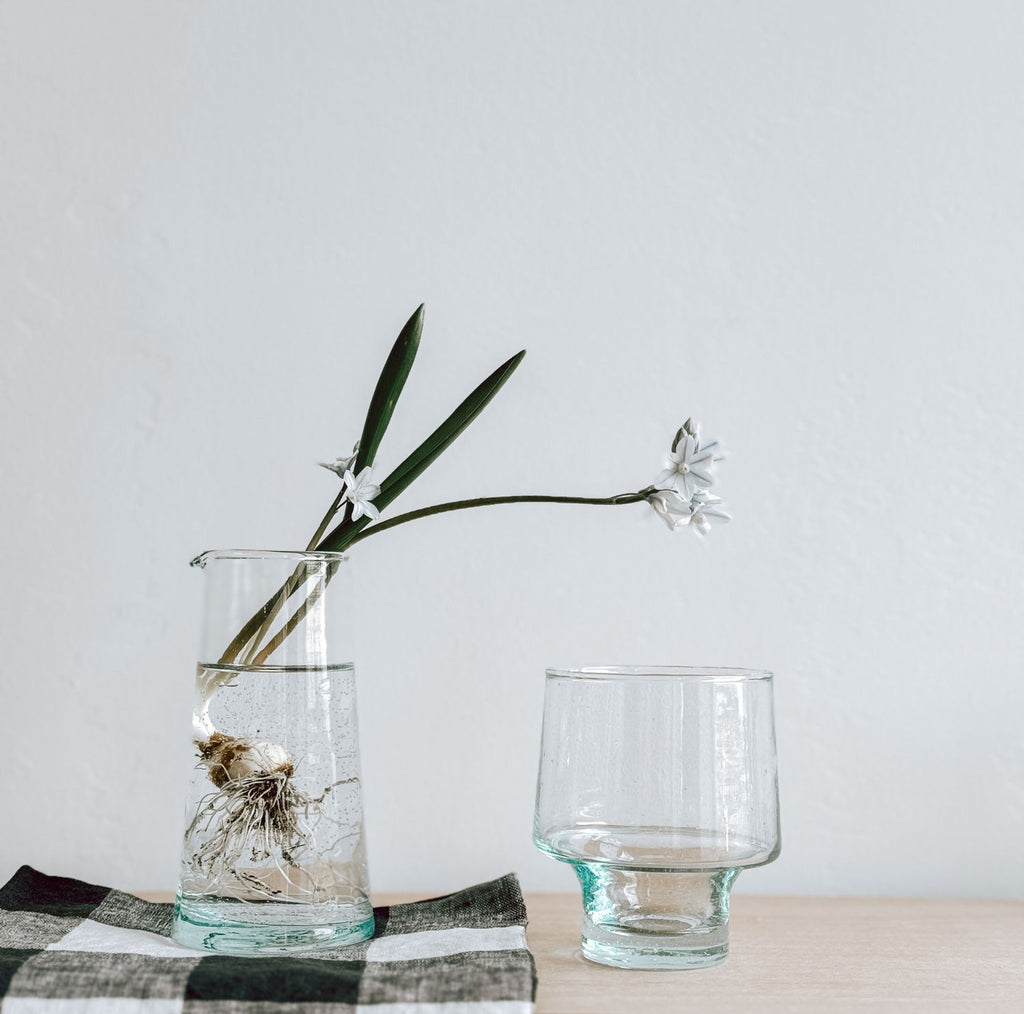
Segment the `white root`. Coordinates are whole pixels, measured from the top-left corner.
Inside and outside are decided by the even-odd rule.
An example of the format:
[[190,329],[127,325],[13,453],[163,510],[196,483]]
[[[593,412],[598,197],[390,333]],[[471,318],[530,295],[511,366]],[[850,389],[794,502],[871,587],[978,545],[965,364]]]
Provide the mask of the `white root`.
[[[317,850],[314,832],[321,819],[323,799],[338,786],[357,782],[356,778],[341,780],[325,788],[319,797],[310,797],[295,787],[294,780],[295,765],[283,746],[263,741],[243,740],[214,731],[207,739],[197,741],[200,760],[216,790],[203,798],[185,834],[193,868],[220,888],[245,891],[246,896],[300,898],[317,897],[325,887],[318,885],[305,865]],[[250,867],[273,864],[272,879]]]

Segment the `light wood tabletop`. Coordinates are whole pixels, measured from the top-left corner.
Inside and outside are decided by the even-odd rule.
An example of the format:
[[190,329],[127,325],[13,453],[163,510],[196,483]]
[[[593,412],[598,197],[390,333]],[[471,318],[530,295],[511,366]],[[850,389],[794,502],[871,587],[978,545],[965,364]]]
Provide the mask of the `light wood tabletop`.
[[[629,971],[599,966],[583,959],[579,952],[581,906],[579,894],[527,893],[528,939],[539,973],[536,1014],[760,1014],[764,1012],[814,1012],[818,1014],[864,1010],[873,1012],[1004,1012],[1024,1013],[1024,901],[1000,900],[981,901],[951,900],[781,897],[734,894],[731,907],[729,959],[715,967],[694,971]],[[373,903],[380,906],[424,898],[424,893],[374,894]],[[170,900],[164,893],[142,892],[153,900]]]
[[538,968],[537,1014],[645,1014],[808,1011],[1024,1012],[1024,901],[985,901],[733,896],[730,920],[730,955],[724,963],[698,971],[627,971],[594,965],[579,956],[580,898],[574,895],[527,893],[528,937]]

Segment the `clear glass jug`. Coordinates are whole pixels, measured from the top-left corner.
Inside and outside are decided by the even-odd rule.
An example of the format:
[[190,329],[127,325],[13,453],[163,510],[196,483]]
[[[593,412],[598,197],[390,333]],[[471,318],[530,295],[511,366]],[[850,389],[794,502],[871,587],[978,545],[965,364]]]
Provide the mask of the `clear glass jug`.
[[342,633],[346,602],[345,558],[341,554],[230,550],[205,552],[192,563],[204,573],[206,590],[192,727],[196,761],[189,783],[180,879],[172,935],[185,945],[232,953],[272,953],[359,942],[373,934],[364,837],[354,669]]

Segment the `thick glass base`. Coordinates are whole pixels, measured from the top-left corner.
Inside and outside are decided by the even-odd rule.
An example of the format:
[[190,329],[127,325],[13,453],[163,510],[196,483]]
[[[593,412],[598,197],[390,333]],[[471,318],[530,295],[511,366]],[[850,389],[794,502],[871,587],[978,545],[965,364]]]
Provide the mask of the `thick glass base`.
[[248,902],[208,896],[190,897],[179,894],[175,907],[172,938],[187,947],[237,955],[284,954],[354,944],[370,939],[374,929],[374,916],[368,900],[361,903],[297,904],[266,902]]
[[616,967],[642,969],[698,969],[718,964],[728,956],[728,924],[729,890],[740,870],[733,868],[699,873],[621,869],[594,863],[572,863],[583,888],[582,954],[591,961]]

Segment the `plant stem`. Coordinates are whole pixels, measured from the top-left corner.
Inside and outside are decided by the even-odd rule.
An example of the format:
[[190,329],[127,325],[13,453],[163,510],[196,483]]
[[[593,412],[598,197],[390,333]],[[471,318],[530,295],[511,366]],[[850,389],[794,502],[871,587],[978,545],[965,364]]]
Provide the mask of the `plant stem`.
[[[336,565],[330,565],[323,577],[271,641],[261,651],[260,643],[274,619],[309,574],[305,564],[300,564],[282,587],[241,630],[221,659],[222,663],[234,660],[245,646],[249,646],[248,664],[261,664],[276,650],[303,619],[314,602],[324,591],[337,569]],[[643,502],[655,488],[650,486],[639,491],[602,498],[542,495],[516,495],[476,498],[442,503],[411,511],[368,527],[353,538],[346,548],[374,534],[421,518],[443,513],[489,506],[518,503],[556,503],[613,506]],[[340,492],[307,548],[307,552],[312,551],[327,525],[338,509],[342,496]],[[348,519],[350,509],[347,504],[341,525]]]
[[[294,587],[285,594],[286,589],[295,581],[301,582],[305,576],[305,565],[300,565],[289,580],[289,582],[275,598],[270,609],[266,611],[263,619],[254,636],[246,654],[245,663],[258,665],[276,649],[287,635],[301,619],[290,622],[270,643],[273,647],[261,649],[260,644],[269,631],[270,627],[287,600],[294,591]],[[312,552],[344,501],[346,487],[342,486],[306,547],[306,552]],[[352,505],[346,503],[343,514],[342,523],[347,519]]]
[[[232,664],[248,648],[246,663],[250,663],[259,650],[260,642],[285,603],[295,592],[302,583],[307,573],[305,564],[300,564],[284,584],[244,626],[231,642],[219,660],[221,664]],[[344,497],[344,485],[339,491],[306,548],[306,552],[312,552],[340,507]],[[349,507],[346,503],[342,524],[347,519]]]
[[339,564],[335,563],[330,563],[313,588],[295,612],[278,632],[260,651],[254,653],[247,663],[257,666],[262,665],[284,642],[290,634],[306,616],[309,610],[326,590],[327,585],[337,571]]
[[[306,552],[312,552],[324,534],[327,528],[334,516],[340,508],[345,496],[345,487],[343,484],[331,506],[321,521],[316,531],[306,547]],[[342,519],[342,524],[346,520],[350,509],[350,504],[346,504],[345,509],[345,513]]]
[[528,495],[518,495],[477,498],[447,502],[408,512],[367,528],[350,541],[350,546],[374,534],[420,518],[455,511],[502,504],[521,503],[560,503],[594,505],[620,505],[636,503],[645,500],[654,487],[649,487],[635,493],[622,494],[605,498],[593,498],[570,496]]

